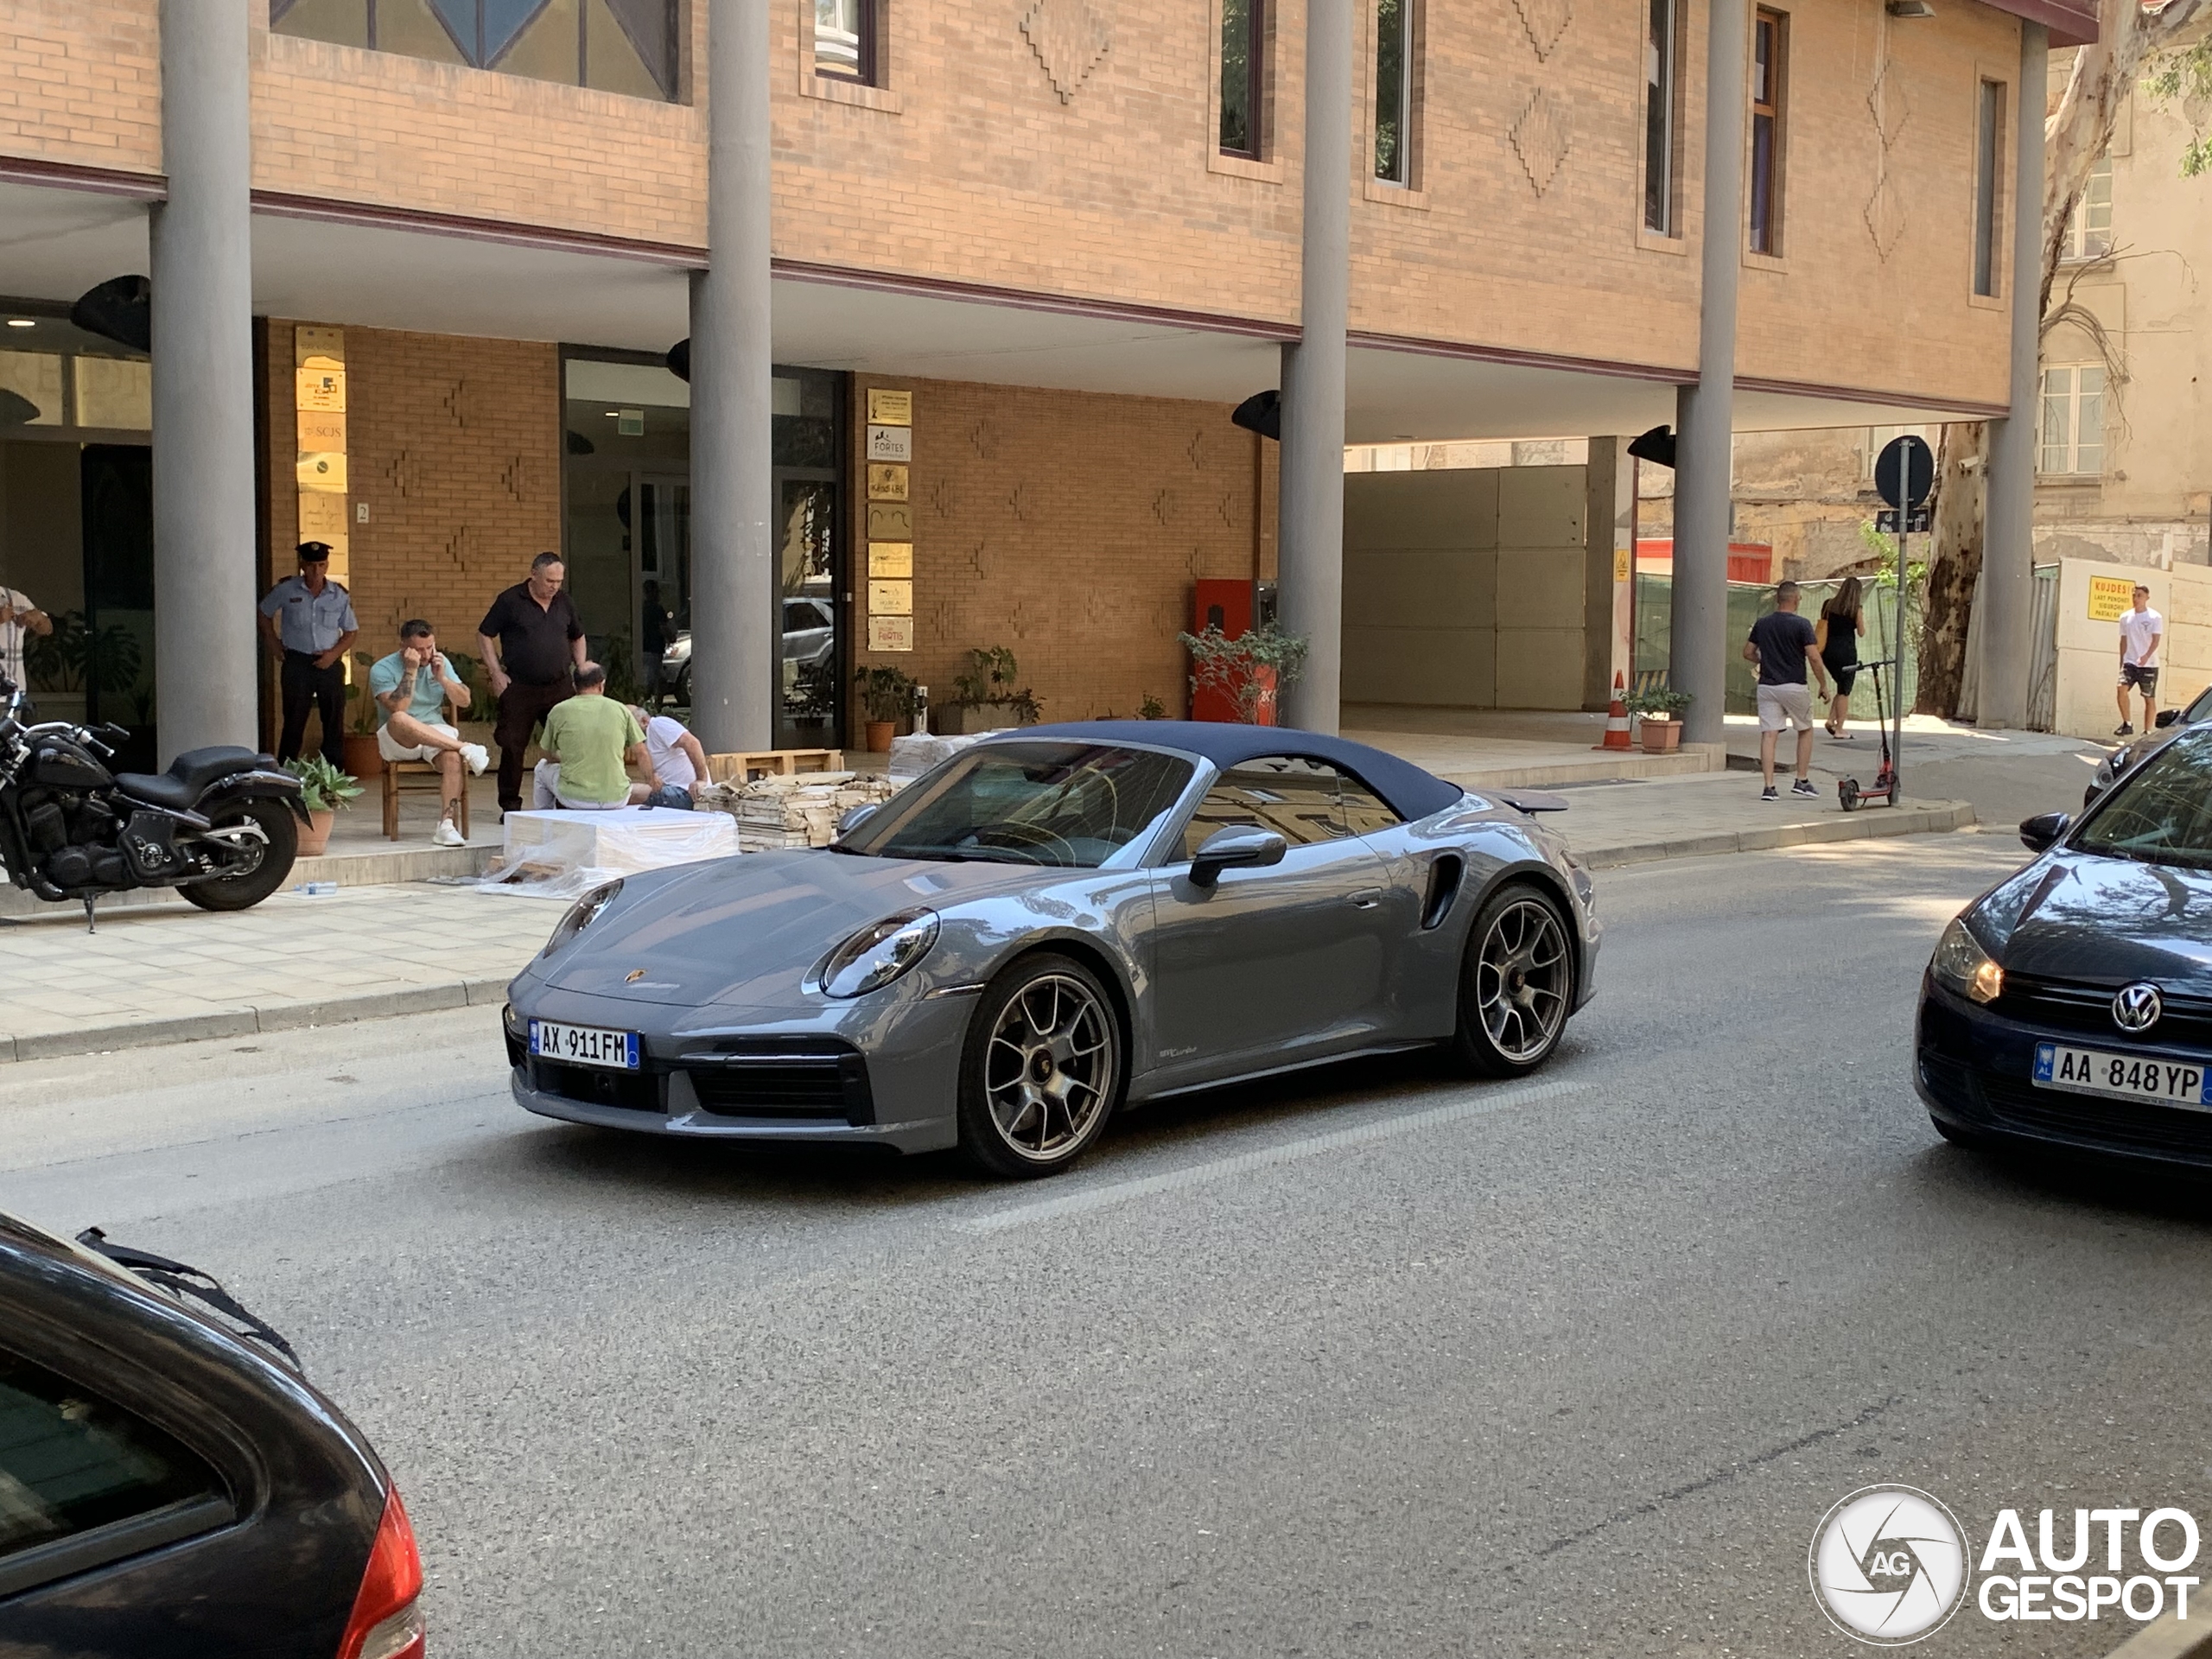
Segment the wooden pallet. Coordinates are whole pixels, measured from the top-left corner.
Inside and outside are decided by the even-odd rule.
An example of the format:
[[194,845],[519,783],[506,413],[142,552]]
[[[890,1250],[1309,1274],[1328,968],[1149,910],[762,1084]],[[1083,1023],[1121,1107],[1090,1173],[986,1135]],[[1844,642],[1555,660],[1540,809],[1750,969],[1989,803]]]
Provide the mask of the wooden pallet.
[[742,784],[760,777],[783,777],[843,770],[842,751],[829,749],[793,749],[713,753],[707,756],[710,782]]

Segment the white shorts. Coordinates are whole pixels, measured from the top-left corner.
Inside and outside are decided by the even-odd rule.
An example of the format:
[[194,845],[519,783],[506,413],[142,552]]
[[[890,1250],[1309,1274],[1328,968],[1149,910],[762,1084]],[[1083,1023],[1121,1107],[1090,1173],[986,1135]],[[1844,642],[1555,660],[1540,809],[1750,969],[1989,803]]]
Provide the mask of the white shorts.
[[[378,745],[380,756],[387,761],[418,760],[434,762],[441,751],[434,746],[425,744],[404,747],[394,738],[390,725],[379,727],[378,734]],[[421,722],[429,728],[458,739],[457,729],[439,722]]]
[[1770,685],[1761,683],[1757,687],[1757,703],[1761,731],[1778,733],[1791,726],[1801,731],[1810,731],[1814,724],[1809,686],[1801,683],[1795,685]]

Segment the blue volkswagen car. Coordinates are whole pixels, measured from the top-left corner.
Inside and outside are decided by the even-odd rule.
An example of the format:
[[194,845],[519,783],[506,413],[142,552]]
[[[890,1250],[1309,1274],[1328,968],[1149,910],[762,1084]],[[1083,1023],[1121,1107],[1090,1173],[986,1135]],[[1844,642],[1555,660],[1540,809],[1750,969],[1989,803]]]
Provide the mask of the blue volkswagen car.
[[2212,1167],[2212,724],[2183,729],[2143,760],[2075,821],[2054,812],[2025,821],[2021,838],[2039,856],[1976,900],[1945,928],[1923,977],[1916,1033],[1916,1084],[1939,1133],[1962,1145],[2005,1141],[2109,1154],[2178,1166]]

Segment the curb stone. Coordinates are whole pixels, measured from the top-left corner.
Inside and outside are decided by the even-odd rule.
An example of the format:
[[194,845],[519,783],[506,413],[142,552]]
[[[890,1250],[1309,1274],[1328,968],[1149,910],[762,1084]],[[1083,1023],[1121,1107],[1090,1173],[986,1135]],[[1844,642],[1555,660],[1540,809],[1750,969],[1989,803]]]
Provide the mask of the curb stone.
[[1573,849],[1587,868],[1603,869],[1667,860],[1963,830],[1977,823],[1972,805],[1963,803],[1946,803],[1936,805],[1904,809],[1870,808],[1808,823],[1785,824],[1707,834],[1681,839]]
[[194,1015],[140,1020],[22,1037],[0,1036],[0,1063],[69,1057],[95,1052],[264,1033],[466,1007],[496,1006],[504,1003],[509,978],[498,977],[299,1002]]

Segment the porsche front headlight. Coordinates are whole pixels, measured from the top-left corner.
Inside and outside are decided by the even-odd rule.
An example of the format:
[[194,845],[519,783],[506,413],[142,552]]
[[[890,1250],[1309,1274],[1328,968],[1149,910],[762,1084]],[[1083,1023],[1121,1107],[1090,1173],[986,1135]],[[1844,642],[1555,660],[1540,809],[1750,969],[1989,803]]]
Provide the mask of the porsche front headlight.
[[1994,1001],[2003,991],[2003,969],[1980,944],[1961,918],[1954,918],[1947,926],[1938,942],[1930,965],[1936,979],[1955,992],[1982,1004]]
[[540,954],[541,958],[549,957],[577,937],[620,892],[623,883],[620,878],[589,890],[572,906],[557,925]]
[[923,959],[938,938],[938,918],[934,912],[917,908],[893,915],[865,927],[847,939],[825,962],[818,976],[823,991],[832,998],[849,999],[868,994],[897,980]]

